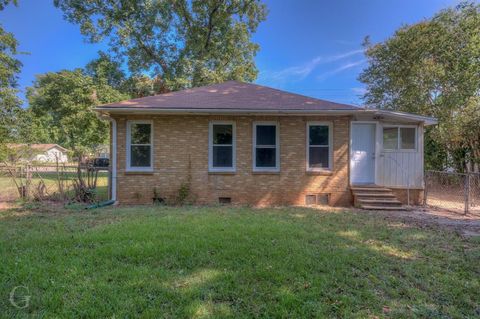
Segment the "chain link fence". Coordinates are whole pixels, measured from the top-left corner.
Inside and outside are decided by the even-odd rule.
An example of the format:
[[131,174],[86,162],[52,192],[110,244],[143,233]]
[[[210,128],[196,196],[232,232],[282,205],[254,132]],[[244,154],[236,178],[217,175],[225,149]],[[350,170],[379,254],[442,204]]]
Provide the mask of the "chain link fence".
[[[38,200],[68,201],[74,198],[74,192],[75,182],[79,180],[79,175],[78,166],[69,165],[26,165],[8,166],[4,165],[0,167],[0,202],[8,202],[17,200],[23,197],[31,198]],[[87,168],[80,170],[81,177],[85,180],[96,178],[94,182],[95,188],[95,201],[103,201],[108,199],[108,168],[97,168],[93,167],[88,169],[98,170],[93,174],[88,174]]]
[[471,214],[480,215],[480,174],[476,173],[463,174],[461,173],[434,171],[427,171],[425,175],[425,203],[426,205],[464,214]]
[[19,194],[20,194],[15,184],[8,171],[4,169],[0,168],[0,202],[7,202],[14,201],[19,198]]

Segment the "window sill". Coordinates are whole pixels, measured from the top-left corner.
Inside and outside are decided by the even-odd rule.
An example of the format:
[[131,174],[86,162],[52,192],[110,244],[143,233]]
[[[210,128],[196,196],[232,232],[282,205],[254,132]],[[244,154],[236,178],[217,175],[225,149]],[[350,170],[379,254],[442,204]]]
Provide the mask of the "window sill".
[[333,174],[334,173],[330,170],[317,170],[319,171],[313,170],[307,170],[306,173],[306,175],[321,176],[329,176]]
[[417,149],[383,149],[382,152],[385,153],[416,153],[417,151]]
[[235,175],[236,173],[236,171],[208,171],[208,174],[211,175]]
[[267,171],[255,170],[257,171],[252,171],[252,174],[255,175],[280,175],[280,171]]
[[153,175],[154,173],[153,169],[152,171],[140,171],[128,170],[130,171],[126,171],[125,170],[124,175]]

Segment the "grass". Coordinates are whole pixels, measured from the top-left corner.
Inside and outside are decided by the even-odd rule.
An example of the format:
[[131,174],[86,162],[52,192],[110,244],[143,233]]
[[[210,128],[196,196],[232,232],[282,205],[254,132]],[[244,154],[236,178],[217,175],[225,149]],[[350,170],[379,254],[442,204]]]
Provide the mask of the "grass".
[[[439,229],[422,228],[385,219],[373,214],[346,212],[327,213],[305,208],[262,209],[214,207],[197,208],[145,207],[111,208],[88,211],[58,211],[46,208],[33,210],[25,209],[0,212],[0,307],[4,317],[82,317],[87,318],[160,317],[173,318],[322,317],[466,318],[480,316],[480,250],[478,241],[464,239],[452,232]],[[16,285],[28,287],[29,304],[25,309],[16,309],[9,303],[9,294]]]
[[[34,190],[41,181],[45,183],[47,195],[54,195],[58,190],[58,179],[56,172],[43,172],[39,173],[35,172],[32,178],[32,189]],[[5,174],[0,176],[0,201],[13,200],[18,198],[19,196],[16,185],[12,179]],[[108,199],[108,172],[99,172],[97,182],[97,186],[96,190],[97,194],[97,199],[100,201]],[[76,172],[69,172],[64,175],[65,185],[67,188],[67,194],[73,194],[72,185],[72,180],[76,178]]]

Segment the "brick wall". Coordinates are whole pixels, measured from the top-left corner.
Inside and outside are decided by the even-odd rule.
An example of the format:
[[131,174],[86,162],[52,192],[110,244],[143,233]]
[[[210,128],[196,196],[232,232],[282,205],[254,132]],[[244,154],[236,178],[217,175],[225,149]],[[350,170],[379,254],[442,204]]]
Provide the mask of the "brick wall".
[[[349,147],[349,117],[299,117],[207,116],[186,116],[166,115],[164,116],[116,116],[117,123],[117,198],[121,204],[152,204],[153,189],[156,188],[161,197],[172,201],[178,194],[179,187],[190,180],[191,198],[195,203],[202,204],[218,203],[218,197],[230,197],[233,204],[250,204],[255,206],[276,205],[305,205],[305,194],[330,193],[330,204],[336,206],[350,206],[352,201],[349,185]],[[133,119],[142,120],[154,120],[154,173],[135,173],[125,172],[126,162],[126,122]],[[234,120],[236,124],[236,152],[237,156],[236,173],[208,173],[208,134],[210,120]],[[252,126],[254,121],[275,121],[279,122],[280,140],[280,173],[252,173]],[[330,121],[333,125],[333,170],[331,174],[306,172],[306,125],[307,121]]]

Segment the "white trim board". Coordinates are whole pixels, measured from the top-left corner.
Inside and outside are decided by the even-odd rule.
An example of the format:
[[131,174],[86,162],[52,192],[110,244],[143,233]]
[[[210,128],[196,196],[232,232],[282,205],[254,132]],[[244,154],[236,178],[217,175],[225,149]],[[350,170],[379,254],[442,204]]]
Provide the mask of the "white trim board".
[[300,110],[292,109],[222,109],[203,108],[186,108],[182,109],[178,108],[146,108],[124,107],[106,107],[98,106],[93,110],[107,115],[112,114],[162,114],[177,115],[181,114],[198,115],[266,115],[291,116],[324,115],[329,116],[352,115],[388,116],[395,120],[398,119],[416,122],[422,122],[427,126],[439,123],[436,118],[395,111],[375,109],[367,109],[359,107],[358,109],[311,110],[311,109]]

